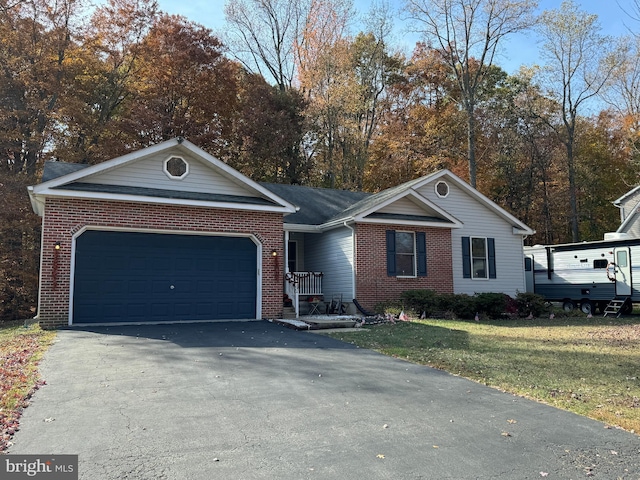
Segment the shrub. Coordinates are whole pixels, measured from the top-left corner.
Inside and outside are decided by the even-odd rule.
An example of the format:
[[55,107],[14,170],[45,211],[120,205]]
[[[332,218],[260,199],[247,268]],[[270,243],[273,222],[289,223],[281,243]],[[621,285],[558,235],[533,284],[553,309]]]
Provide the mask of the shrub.
[[532,293],[525,293],[519,292],[516,297],[517,310],[519,315],[523,317],[528,316],[530,313],[534,316],[540,316],[549,312],[549,308],[543,296]]
[[463,319],[473,319],[477,311],[476,306],[475,298],[465,294],[443,294],[438,296],[437,305],[437,309],[444,312],[449,311],[454,313],[456,317]]
[[388,300],[386,301],[377,303],[374,307],[374,312],[377,314],[385,314],[390,313],[394,315],[399,315],[403,309],[403,305],[401,301],[397,300]]
[[477,312],[485,315],[490,318],[495,319],[500,318],[503,314],[507,313],[507,301],[510,297],[502,293],[479,293],[475,295],[475,303]]
[[431,315],[436,308],[439,294],[432,290],[407,290],[401,294],[401,298],[404,305],[418,315],[424,312],[427,315]]

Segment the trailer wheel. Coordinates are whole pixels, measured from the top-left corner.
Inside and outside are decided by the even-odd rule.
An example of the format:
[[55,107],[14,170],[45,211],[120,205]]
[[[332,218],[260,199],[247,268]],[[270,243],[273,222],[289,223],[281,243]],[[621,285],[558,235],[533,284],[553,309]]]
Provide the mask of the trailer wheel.
[[625,304],[621,310],[621,313],[624,315],[628,315],[632,314],[633,310],[633,304],[631,303],[627,303],[629,304]]
[[583,313],[589,315],[587,314],[592,314],[595,310],[594,304],[589,300],[585,299],[583,299],[580,304],[580,308]]
[[563,301],[562,307],[565,312],[569,312],[573,311],[576,307],[576,303],[572,300],[567,299]]

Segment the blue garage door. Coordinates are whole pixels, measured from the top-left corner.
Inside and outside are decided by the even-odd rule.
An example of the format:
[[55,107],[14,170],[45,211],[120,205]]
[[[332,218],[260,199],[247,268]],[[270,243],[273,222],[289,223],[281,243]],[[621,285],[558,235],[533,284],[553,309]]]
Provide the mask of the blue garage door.
[[256,318],[257,271],[256,246],[249,238],[90,231],[85,231],[76,241],[73,305],[73,323],[204,320]]

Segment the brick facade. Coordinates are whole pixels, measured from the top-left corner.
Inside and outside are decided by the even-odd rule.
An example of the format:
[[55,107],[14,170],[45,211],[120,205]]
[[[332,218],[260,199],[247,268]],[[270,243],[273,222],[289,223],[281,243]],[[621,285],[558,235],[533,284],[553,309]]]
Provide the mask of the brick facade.
[[[416,227],[400,225],[356,224],[356,297],[365,308],[372,310],[376,303],[389,300],[397,300],[403,291],[413,289],[429,289],[442,293],[453,293],[453,284],[451,230],[446,228]],[[427,276],[412,278],[400,278],[387,276],[386,247],[386,230],[421,232],[426,232]]]
[[[71,250],[73,235],[85,227],[124,228],[142,232],[156,230],[190,232],[209,232],[244,235],[253,235],[262,244],[262,318],[273,318],[282,315],[283,279],[283,215],[278,213],[259,212],[174,205],[159,205],[129,202],[62,198],[49,197],[46,202],[42,232],[42,253],[40,279],[39,322],[44,329],[68,324],[70,300],[71,262]],[[277,258],[272,256],[273,249],[278,253]],[[60,249],[54,248],[59,241]]]

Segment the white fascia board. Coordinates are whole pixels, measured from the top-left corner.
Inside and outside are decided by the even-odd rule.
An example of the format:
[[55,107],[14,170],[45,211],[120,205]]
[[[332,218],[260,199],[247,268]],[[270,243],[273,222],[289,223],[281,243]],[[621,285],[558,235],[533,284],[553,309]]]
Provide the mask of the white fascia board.
[[318,225],[298,224],[289,224],[285,222],[283,225],[283,230],[290,232],[313,233],[319,233],[320,229]]
[[414,188],[421,188],[426,182],[431,182],[443,176],[446,176],[458,186],[498,215],[507,221],[512,224],[512,226],[524,232],[528,235],[533,235],[535,231],[523,223],[511,214],[474,188],[465,182],[450,171],[445,169],[433,175],[426,177],[424,181],[413,187]]
[[38,216],[42,217],[44,213],[44,197],[39,196],[34,193],[34,186],[28,186],[27,188],[30,200],[31,205],[33,210]]
[[279,206],[260,205],[209,201],[155,197],[139,195],[114,194],[99,192],[88,192],[64,190],[60,188],[53,191],[49,190],[40,193],[36,195],[36,199],[50,197],[73,198],[97,200],[116,201],[140,203],[161,204],[202,207],[227,209],[230,210],[239,210],[260,211],[274,213],[290,213],[287,207]]
[[536,233],[536,231],[534,230],[528,229],[530,230],[524,230],[516,227],[512,227],[512,233],[515,235],[521,235],[525,236],[532,235]]
[[406,220],[391,219],[373,218],[366,218],[362,219],[356,219],[357,223],[370,224],[404,225],[411,226],[421,226],[439,228],[446,228],[451,229],[462,228],[463,225],[459,223],[448,223],[424,221]]

